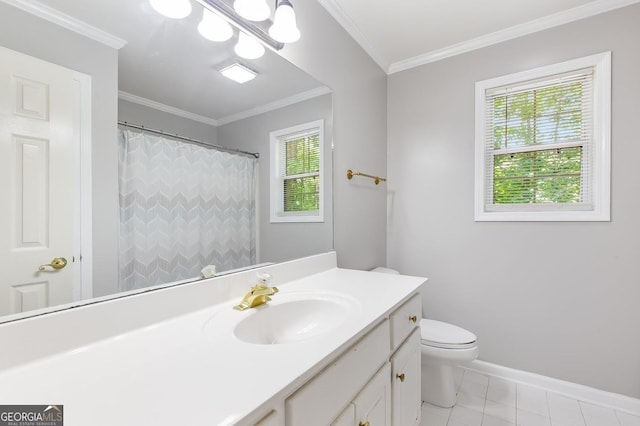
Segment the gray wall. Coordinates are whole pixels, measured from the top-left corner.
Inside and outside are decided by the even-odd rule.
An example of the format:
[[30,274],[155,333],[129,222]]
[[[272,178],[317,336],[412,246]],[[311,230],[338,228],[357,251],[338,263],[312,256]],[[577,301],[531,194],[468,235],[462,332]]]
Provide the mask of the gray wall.
[[91,76],[92,80],[92,133],[93,239],[93,265],[94,297],[111,293],[117,290],[117,241],[118,225],[117,152],[115,123],[117,111],[117,51],[0,2],[0,45]]
[[142,125],[148,128],[154,129],[176,134],[212,144],[217,144],[217,127],[181,117],[152,108],[119,99],[118,102],[118,120],[125,121],[134,124]]
[[[332,133],[332,95],[328,94],[259,115],[224,125],[218,128],[219,141],[222,145],[260,153],[259,167],[258,210],[259,252],[259,262],[278,262],[329,251],[333,246],[332,194],[332,160],[331,155]],[[270,223],[270,145],[269,132],[320,119],[324,119],[324,152],[326,176],[324,191],[324,223]]]
[[385,183],[376,187],[372,181],[356,178],[349,182],[346,177],[346,169],[385,176],[387,167],[386,152],[387,114],[386,105],[387,89],[387,76],[318,2],[314,1],[296,1],[295,8],[299,27],[302,33],[300,40],[285,47],[281,52],[283,56],[333,90],[334,138],[334,183],[333,187],[334,205],[334,243],[338,258],[338,264],[342,267],[365,269],[384,264],[386,260],[386,192]]
[[[640,6],[636,5],[389,76],[389,174],[393,200],[388,230],[388,264],[404,273],[431,277],[423,292],[424,316],[458,324],[478,334],[482,360],[640,398],[640,310],[638,306],[640,299],[640,223],[638,219],[640,184],[637,174],[640,149],[637,132],[640,91],[638,42],[640,38]],[[474,222],[474,85],[476,81],[610,50],[612,54],[612,221],[603,223],[502,223]]]

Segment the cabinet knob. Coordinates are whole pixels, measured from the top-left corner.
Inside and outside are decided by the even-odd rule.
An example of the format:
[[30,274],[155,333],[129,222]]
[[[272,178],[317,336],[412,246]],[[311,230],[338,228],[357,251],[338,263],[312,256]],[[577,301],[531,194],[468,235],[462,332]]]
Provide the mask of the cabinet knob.
[[405,378],[405,374],[403,373],[401,374],[396,374],[396,378],[397,378],[402,382],[404,382]]
[[411,322],[416,323],[417,321],[417,316],[413,315],[414,316],[410,316],[409,318]]

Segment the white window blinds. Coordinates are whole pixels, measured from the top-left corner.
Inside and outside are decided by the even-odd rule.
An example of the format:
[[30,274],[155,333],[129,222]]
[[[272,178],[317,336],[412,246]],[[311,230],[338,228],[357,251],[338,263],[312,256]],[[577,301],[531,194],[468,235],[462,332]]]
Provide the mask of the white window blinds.
[[279,166],[279,175],[282,179],[283,201],[283,212],[297,212],[297,214],[317,214],[320,207],[320,138],[319,128],[308,132],[291,136],[281,139]]
[[487,89],[485,93],[485,174],[485,207],[486,211],[499,210],[560,210],[569,206],[573,210],[592,210],[593,96],[593,67],[579,70],[504,86]]
[[324,120],[319,120],[271,132],[270,133],[270,219],[271,223],[282,222],[324,222],[324,199],[323,195],[324,179]]

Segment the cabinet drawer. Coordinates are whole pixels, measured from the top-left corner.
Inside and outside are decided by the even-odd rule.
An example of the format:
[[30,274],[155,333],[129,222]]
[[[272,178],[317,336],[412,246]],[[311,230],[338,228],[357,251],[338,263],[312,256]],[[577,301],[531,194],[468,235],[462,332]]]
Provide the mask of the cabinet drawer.
[[389,322],[386,320],[377,327],[339,357],[323,371],[288,398],[285,403],[285,417],[287,425],[325,426],[331,423],[342,410],[347,402],[352,400],[357,393],[369,380],[374,372],[378,370],[388,357],[389,353]]
[[391,335],[391,349],[394,350],[399,346],[415,327],[419,326],[422,315],[422,302],[420,294],[415,294],[414,296],[390,315]]

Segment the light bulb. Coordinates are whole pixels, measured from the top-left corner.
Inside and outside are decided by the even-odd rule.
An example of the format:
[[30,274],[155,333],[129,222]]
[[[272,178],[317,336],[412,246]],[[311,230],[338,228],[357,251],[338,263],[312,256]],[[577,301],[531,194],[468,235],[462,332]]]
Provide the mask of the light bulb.
[[203,37],[211,41],[221,42],[229,39],[233,36],[233,31],[229,23],[215,13],[205,7],[203,12],[203,16],[202,20],[198,26],[198,30]]
[[270,17],[271,10],[267,4],[266,0],[235,0],[234,4],[234,8],[237,13],[242,17],[248,20],[253,21],[263,21]]
[[175,19],[179,19],[187,17],[191,13],[192,9],[191,4],[189,0],[148,0],[155,11],[167,17]]
[[276,40],[283,43],[291,43],[297,41],[300,37],[300,32],[297,27],[295,13],[291,4],[288,0],[279,0],[277,8],[275,12],[274,21],[273,25],[269,29],[269,34]]
[[264,55],[265,51],[264,46],[254,38],[248,35],[243,32],[239,32],[239,38],[237,43],[234,49],[237,54],[242,57],[246,59],[255,59],[259,58]]

